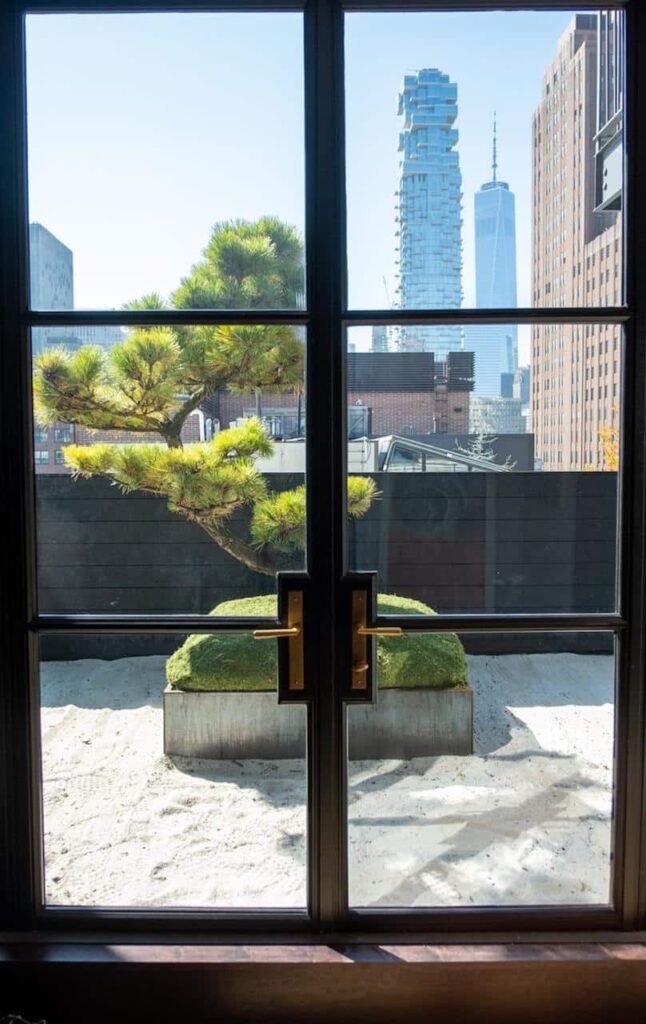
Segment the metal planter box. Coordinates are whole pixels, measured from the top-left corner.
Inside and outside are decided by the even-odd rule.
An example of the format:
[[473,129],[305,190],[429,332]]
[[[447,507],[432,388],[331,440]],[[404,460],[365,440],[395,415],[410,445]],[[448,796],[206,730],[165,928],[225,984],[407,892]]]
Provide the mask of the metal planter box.
[[[164,750],[166,754],[213,759],[278,759],[301,758],[305,756],[306,719],[303,705],[278,705],[275,692],[190,692],[173,690],[168,686],[163,697],[164,727]],[[443,755],[470,755],[473,751],[473,691],[469,686],[449,689],[392,689],[379,691],[376,705],[357,704],[348,709],[350,760],[424,757]]]

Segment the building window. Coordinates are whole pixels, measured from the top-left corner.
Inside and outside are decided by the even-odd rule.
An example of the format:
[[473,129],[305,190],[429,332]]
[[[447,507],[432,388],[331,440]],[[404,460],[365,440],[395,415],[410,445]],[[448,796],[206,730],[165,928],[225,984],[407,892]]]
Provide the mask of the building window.
[[48,465],[50,460],[48,451],[40,450],[34,452],[34,460],[36,466]]
[[71,443],[73,439],[73,430],[72,425],[65,425],[54,427],[54,441],[58,443]]

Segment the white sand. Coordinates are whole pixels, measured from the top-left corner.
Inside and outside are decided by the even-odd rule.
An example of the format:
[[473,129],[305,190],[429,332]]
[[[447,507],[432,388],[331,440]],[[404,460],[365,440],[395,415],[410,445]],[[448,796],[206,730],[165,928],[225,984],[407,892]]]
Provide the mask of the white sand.
[[[609,890],[611,833],[614,665],[612,657],[552,654],[469,658],[470,682],[475,692],[475,756],[351,763],[349,796],[350,892],[353,905],[409,906],[514,904],[607,903]],[[63,905],[108,906],[299,907],[305,904],[305,777],[303,761],[224,762],[164,757],[162,735],[163,656],[103,661],[52,662],[42,665],[44,807],[47,903]]]

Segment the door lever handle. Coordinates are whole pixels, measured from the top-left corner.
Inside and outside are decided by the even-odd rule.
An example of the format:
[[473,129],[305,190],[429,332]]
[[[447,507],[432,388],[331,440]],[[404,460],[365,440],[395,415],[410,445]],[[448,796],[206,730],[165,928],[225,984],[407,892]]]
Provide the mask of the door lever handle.
[[352,651],[351,690],[369,692],[372,684],[370,677],[374,672],[370,673],[371,661],[369,643],[369,637],[403,637],[403,630],[399,627],[368,626],[370,603],[368,599],[368,592],[364,589],[357,589],[352,591],[352,604],[351,608],[352,620]]
[[301,636],[301,630],[299,626],[294,627],[262,629],[253,631],[253,638],[259,640]]
[[273,628],[253,630],[253,638],[257,640],[275,639],[287,641],[287,691],[301,691],[305,689],[304,674],[303,602],[303,590],[289,589],[286,595],[285,625]]

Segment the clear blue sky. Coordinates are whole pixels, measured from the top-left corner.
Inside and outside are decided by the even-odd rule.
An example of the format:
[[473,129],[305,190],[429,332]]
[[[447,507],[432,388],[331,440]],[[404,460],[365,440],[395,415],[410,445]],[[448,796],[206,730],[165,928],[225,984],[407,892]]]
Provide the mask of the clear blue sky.
[[[30,160],[30,219],[42,222],[75,252],[75,306],[117,308],[130,298],[152,290],[168,294],[199,257],[213,223],[220,219],[274,214],[302,229],[304,220],[302,22],[299,14],[33,15],[28,17],[28,88]],[[394,284],[394,193],[397,183],[398,91],[405,72],[437,66],[458,83],[459,154],[463,181],[464,305],[473,305],[473,193],[490,175],[492,114],[497,110],[499,174],[516,194],[519,304],[529,304],[531,114],[540,96],[541,77],[572,14],[564,12],[528,12],[349,14],[346,29],[349,250],[351,299],[356,306],[389,306]]]
[[117,308],[130,298],[152,290],[168,294],[199,257],[215,221],[236,217],[254,219],[268,212],[304,229],[302,20],[300,15],[126,15],[31,15],[27,22],[30,219],[40,221],[74,251],[75,306]]

